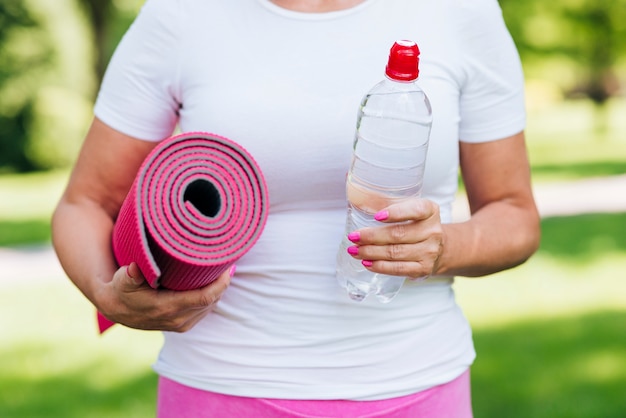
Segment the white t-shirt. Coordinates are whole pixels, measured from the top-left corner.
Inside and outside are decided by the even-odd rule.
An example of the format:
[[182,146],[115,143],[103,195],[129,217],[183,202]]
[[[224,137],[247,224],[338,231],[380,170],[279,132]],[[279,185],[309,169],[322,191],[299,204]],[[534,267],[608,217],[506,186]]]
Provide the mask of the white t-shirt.
[[116,51],[106,75],[95,108],[95,115],[113,128],[132,136],[155,142],[170,135],[178,122],[180,131],[209,131],[237,141],[255,156],[269,184],[270,213],[266,228],[254,248],[238,263],[235,277],[215,310],[188,333],[165,333],[165,344],[154,367],[158,373],[192,387],[233,395],[293,399],[381,399],[413,393],[454,379],[470,366],[475,356],[469,325],[455,302],[451,277],[407,283],[391,304],[381,304],[373,298],[360,303],[351,301],[334,277],[336,253],[345,228],[345,175],[349,167],[358,105],[363,95],[382,78],[392,42],[401,39],[415,40],[421,49],[420,84],[429,96],[434,117],[423,194],[441,205],[442,222],[451,222],[451,207],[457,188],[459,140],[475,142],[494,140],[515,134],[524,128],[523,79],[517,52],[506,29],[496,0],[368,0],[356,7],[340,12],[308,14],[284,10],[265,0],[148,0]]

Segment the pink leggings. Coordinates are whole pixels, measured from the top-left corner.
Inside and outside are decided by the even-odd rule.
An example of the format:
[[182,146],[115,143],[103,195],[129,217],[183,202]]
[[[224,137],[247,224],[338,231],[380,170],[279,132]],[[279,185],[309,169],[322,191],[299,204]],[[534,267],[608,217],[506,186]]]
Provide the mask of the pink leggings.
[[415,394],[397,398],[375,401],[323,400],[286,400],[239,397],[204,391],[185,386],[164,377],[159,378],[157,409],[157,418],[291,418],[415,418],[472,418],[469,370],[453,381]]

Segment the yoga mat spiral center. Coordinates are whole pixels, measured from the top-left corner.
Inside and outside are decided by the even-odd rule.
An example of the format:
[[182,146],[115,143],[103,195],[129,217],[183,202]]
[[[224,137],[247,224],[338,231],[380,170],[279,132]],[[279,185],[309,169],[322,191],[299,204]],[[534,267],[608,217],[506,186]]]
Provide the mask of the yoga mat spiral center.
[[183,200],[190,203],[192,205],[201,213],[206,216],[211,218],[216,216],[222,205],[220,195],[215,185],[205,180],[199,179],[191,182],[186,188],[183,195]]

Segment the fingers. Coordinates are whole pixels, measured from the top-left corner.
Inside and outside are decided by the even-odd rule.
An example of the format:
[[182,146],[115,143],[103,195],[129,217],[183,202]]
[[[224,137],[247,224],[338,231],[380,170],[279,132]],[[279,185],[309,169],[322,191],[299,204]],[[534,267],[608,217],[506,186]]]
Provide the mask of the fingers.
[[420,278],[431,275],[437,268],[438,260],[443,250],[443,229],[440,221],[438,205],[431,201],[424,199],[410,199],[390,206],[375,215],[375,219],[380,221],[380,227],[365,228],[349,233],[348,238],[355,244],[348,248],[348,253],[356,259],[360,259],[365,267],[374,272],[414,278]]
[[113,279],[110,283],[115,291],[121,293],[131,293],[139,291],[151,289],[136,263],[132,262],[130,265],[121,267],[115,272]]
[[439,258],[442,251],[442,241],[439,235],[434,235],[425,240],[410,244],[367,245],[353,246],[357,250],[349,249],[349,252],[354,258],[362,260],[362,265],[373,272],[416,278],[432,275],[437,270]]
[[146,280],[145,279],[138,266],[137,263],[133,262],[130,265],[126,266],[126,268],[125,272],[128,277],[133,279],[136,284],[140,284],[144,282]]
[[158,330],[180,332],[184,332],[190,329],[213,309],[230,283],[234,268],[225,272],[210,284],[202,288],[185,291],[178,291],[163,289],[154,289],[146,282],[135,262],[121,268],[115,273],[113,281],[108,285],[108,301],[104,304],[109,308],[101,311],[109,318],[128,327],[149,330]]
[[[365,255],[376,256],[375,259],[406,260],[414,260],[414,249],[410,248],[415,244],[432,240],[439,241],[443,232],[440,220],[439,207],[433,202],[426,199],[416,199],[407,200],[390,206],[375,215],[375,219],[380,222],[380,226],[372,228],[365,228],[349,233],[348,238],[358,247],[361,258]],[[384,248],[363,248],[367,246],[387,246]]]
[[231,280],[230,271],[222,273],[216,280],[204,287],[192,290],[182,291],[160,290],[161,302],[172,307],[177,311],[200,310],[210,307],[219,301],[222,295],[229,285]]
[[232,268],[219,276],[217,280],[202,288],[186,291],[173,291],[165,290],[161,302],[173,310],[172,316],[168,318],[167,330],[177,332],[184,332],[189,330],[210,312],[211,312],[220,299],[222,295],[229,285],[231,280],[231,273],[234,273],[234,269]]
[[423,279],[434,274],[438,265],[439,253],[432,252],[416,260],[412,261],[402,261],[382,259],[377,259],[373,257],[363,260],[364,267],[373,272],[397,276],[407,277],[413,279]]
[[437,204],[430,200],[422,198],[414,198],[410,199],[407,199],[389,206],[375,214],[375,219],[382,222],[400,222],[409,220],[418,221],[430,218],[431,216],[439,214],[439,207]]
[[[408,199],[404,201],[390,206],[375,214],[375,219],[381,222],[381,227],[373,228],[365,228],[358,231],[358,242],[360,245],[367,244],[373,244],[380,245],[391,244],[414,243],[425,239],[437,231],[430,228],[432,226],[436,228],[440,227],[439,207],[433,202],[428,199]],[[351,240],[356,243],[357,241]]]

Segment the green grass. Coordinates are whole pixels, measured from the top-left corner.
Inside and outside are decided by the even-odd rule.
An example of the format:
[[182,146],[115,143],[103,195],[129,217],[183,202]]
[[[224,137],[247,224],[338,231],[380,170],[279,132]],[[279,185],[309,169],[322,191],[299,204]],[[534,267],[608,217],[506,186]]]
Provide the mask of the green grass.
[[49,219],[35,219],[33,220],[0,220],[0,246],[10,246],[23,245],[46,242],[50,241],[50,223]]
[[593,118],[594,112],[593,107],[588,101],[574,101],[561,103],[557,105],[529,111],[526,134],[534,181],[540,182],[550,180],[562,180],[620,174],[626,174],[626,118],[622,117],[626,114],[626,99],[613,99],[607,106],[607,127],[605,133],[599,134],[595,131]]
[[626,254],[626,213],[609,213],[605,214],[587,214],[565,217],[555,217],[542,219],[542,233],[544,237],[540,250],[555,258],[561,259],[573,265],[580,265],[594,260],[605,254],[609,254],[614,252]]
[[94,309],[66,279],[60,277],[58,281],[47,280],[33,283],[18,282],[10,286],[2,284],[3,290],[0,294],[0,332],[6,344],[0,345],[0,418],[29,418],[50,417],[69,418],[100,417],[121,418],[154,416],[156,376],[150,368],[162,339],[160,334],[133,330],[119,326],[110,330],[103,336],[97,335]]
[[6,174],[0,175],[0,220],[21,220],[48,219],[60,197],[69,175],[67,170],[31,173],[27,174]]
[[25,174],[18,175],[14,174],[8,174],[0,175],[0,246],[10,246],[48,242],[50,238],[50,218],[54,208],[60,197],[67,180],[68,171],[53,171],[48,172]]
[[539,252],[522,266],[479,279],[457,279],[455,286],[458,300],[473,327],[477,358],[472,370],[472,387],[475,416],[483,418],[613,418],[623,417],[626,410],[626,282],[626,243],[625,238],[626,214],[598,214],[543,219],[544,238]]
[[518,322],[495,328],[479,329],[475,332],[475,342],[478,358],[472,370],[473,400],[476,417],[537,418],[622,418],[626,409],[626,398],[624,390],[626,386],[626,309],[619,311],[603,311],[573,315],[567,317]]

